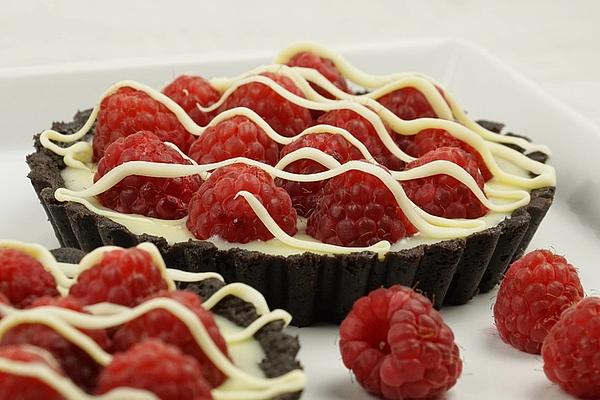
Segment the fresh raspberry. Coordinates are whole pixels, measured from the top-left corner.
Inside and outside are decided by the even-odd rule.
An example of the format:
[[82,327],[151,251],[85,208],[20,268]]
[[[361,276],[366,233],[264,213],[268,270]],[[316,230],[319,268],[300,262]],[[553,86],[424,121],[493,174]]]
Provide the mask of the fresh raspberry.
[[[442,174],[401,182],[408,197],[422,209],[433,215],[448,218],[477,218],[486,214],[488,210],[468,187],[451,176]],[[407,164],[406,170],[415,168],[437,160],[443,160],[450,161],[460,166],[474,178],[478,186],[483,190],[484,180],[478,168],[475,158],[470,154],[457,147],[440,147]]]
[[557,323],[552,327],[543,343],[541,351],[544,363],[544,372],[549,379],[558,384],[567,392],[583,399],[600,399],[600,297],[588,297],[564,311]]
[[30,305],[36,298],[44,296],[54,296],[59,295],[54,278],[43,266],[40,262],[31,256],[18,250],[9,248],[0,248],[0,292],[5,295],[10,304],[18,308],[24,308]]
[[550,330],[559,319],[562,312],[571,305],[579,301],[583,296],[583,290],[576,269],[563,257],[546,250],[534,250],[513,263],[508,270],[499,290],[493,312],[497,329],[503,341],[522,351],[539,354],[545,338]]
[[[114,349],[119,352],[125,351],[134,345],[146,339],[158,339],[168,344],[178,347],[183,353],[196,358],[202,368],[203,376],[212,387],[219,386],[227,377],[215,367],[194,338],[185,324],[172,314],[164,309],[156,309],[145,314],[140,317],[125,324],[117,331],[113,338]],[[170,298],[184,305],[195,313],[202,324],[206,329],[213,341],[223,353],[227,355],[227,346],[214,320],[213,315],[202,307],[202,301],[195,293],[183,291],[167,292],[166,291],[150,297],[146,300],[159,297]]]
[[404,166],[404,162],[392,154],[384,145],[377,133],[373,125],[366,119],[354,111],[349,109],[337,109],[325,113],[318,118],[317,123],[335,126],[346,130],[364,144],[374,158],[380,163],[393,170],[401,170]]
[[244,157],[263,162],[274,166],[279,161],[279,145],[272,139],[257,125],[245,116],[235,116],[206,129],[190,147],[189,156],[200,164],[205,164],[217,162],[236,157]]
[[[36,378],[13,375],[7,372],[0,372],[0,400],[61,400],[64,398],[54,389],[44,382]],[[53,359],[48,359],[41,354],[44,350],[40,349],[36,349],[31,346],[4,346],[0,348],[0,359],[11,360],[17,362],[43,364],[62,376],[62,371],[58,365],[50,362]]]
[[[288,61],[287,65],[294,67],[298,67],[311,68],[315,69],[328,80],[344,92],[350,92],[347,83],[345,79],[335,65],[330,59],[324,58],[310,52],[302,52],[297,54]],[[316,85],[311,84],[320,94],[328,98],[334,98],[327,91]]]
[[185,355],[175,347],[163,343],[157,340],[147,340],[122,353],[116,354],[111,362],[100,374],[96,394],[103,394],[120,387],[134,388],[147,390],[155,394],[162,400],[178,400],[182,399],[197,400],[208,400],[212,399],[209,386],[202,376],[201,367],[193,357]]
[[[257,82],[243,85],[235,89],[224,102],[219,109],[220,112],[236,107],[246,107],[252,109],[264,119],[275,131],[284,136],[291,137],[301,132],[313,124],[312,116],[309,110],[295,104],[279,95],[268,86]],[[288,91],[300,97],[304,97],[304,95],[291,79],[285,76],[267,72],[262,74],[270,79]]]
[[408,154],[415,157],[420,157],[431,151],[441,147],[457,147],[473,155],[476,159],[480,170],[486,182],[494,177],[487,167],[479,152],[466,143],[456,138],[446,131],[439,129],[426,129],[416,134],[413,138],[401,135],[394,135],[394,139],[403,150]]
[[271,176],[259,168],[242,164],[236,164],[217,169],[201,187],[191,200],[189,206],[189,216],[187,222],[188,229],[199,239],[207,239],[213,236],[218,236],[230,242],[245,243],[254,240],[268,240],[274,237],[256,215],[244,197],[235,197],[239,191],[247,191],[251,193],[263,204],[270,215],[283,230],[290,235],[294,235],[297,231],[296,223],[297,215],[289,195],[284,189],[276,186]]
[[150,254],[143,250],[136,248],[118,249],[104,253],[100,262],[80,273],[75,284],[70,289],[69,294],[78,299],[85,305],[107,302],[133,307],[141,303],[146,297],[167,289],[167,285],[158,267],[154,265]]
[[[78,385],[88,391],[95,386],[96,379],[101,367],[88,354],[50,327],[42,324],[21,324],[9,330],[2,336],[1,345],[16,345],[27,344],[36,346],[47,350],[54,356],[68,376]],[[38,299],[33,303],[32,307],[53,306],[72,310],[81,313],[86,313],[78,300],[70,297],[45,297]],[[110,345],[106,331],[102,329],[94,330],[80,330],[91,338],[102,348],[107,350]]]
[[[105,206],[121,213],[132,213],[164,219],[178,219],[184,217],[187,213],[187,205],[192,196],[200,186],[201,180],[198,175],[187,176],[179,178],[158,178],[133,175],[125,178],[108,190],[98,195],[99,201]],[[175,150],[164,143],[156,136],[148,131],[142,131],[119,139],[109,145],[98,165],[94,180],[96,181],[113,169],[126,162],[133,161],[145,161],[169,164],[181,164],[188,165],[192,163]]]
[[413,87],[405,87],[387,94],[377,99],[378,102],[403,120],[411,120],[419,118],[438,118],[432,107],[422,93],[417,89]]
[[378,177],[358,170],[350,170],[329,180],[322,190],[316,204],[314,211],[308,219],[306,232],[313,237],[323,242],[338,245],[355,247],[360,246],[368,246],[383,240],[393,243],[407,236],[413,235],[416,230],[405,216],[392,193]]
[[206,113],[201,111],[197,106],[207,107],[218,101],[220,97],[220,93],[216,89],[212,87],[210,83],[200,76],[181,75],[163,89],[163,93],[179,104],[194,121],[198,125],[203,126],[207,125],[213,117],[212,113]]
[[195,138],[184,128],[175,115],[165,106],[144,92],[128,87],[124,87],[103,99],[99,109],[93,142],[94,162],[102,158],[107,147],[113,142],[120,138],[145,130],[153,132],[163,141],[170,142],[178,146],[185,154]]
[[437,398],[454,386],[462,371],[462,363],[452,330],[446,324],[427,298],[409,288],[396,285],[388,289],[380,288],[357,300],[352,309],[340,327],[340,349],[344,365],[353,371],[359,383],[368,391],[384,398],[397,400]]
[[[282,158],[286,155],[294,151],[304,147],[311,147],[322,151],[330,155],[342,164],[348,161],[362,159],[363,157],[362,153],[341,135],[323,133],[325,134],[304,135],[282,148],[281,153]],[[308,217],[314,208],[318,194],[327,181],[303,182],[290,181],[278,179],[277,183],[284,188],[290,195],[293,205],[296,209],[299,215]],[[298,174],[311,174],[325,171],[326,167],[313,160],[307,159],[302,159],[289,164],[285,169],[286,171]]]

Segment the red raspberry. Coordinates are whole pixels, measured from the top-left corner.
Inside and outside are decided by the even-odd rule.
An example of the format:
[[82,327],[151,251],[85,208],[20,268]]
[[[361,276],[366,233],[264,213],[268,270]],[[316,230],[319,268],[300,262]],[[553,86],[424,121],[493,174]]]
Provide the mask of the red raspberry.
[[[332,156],[342,164],[348,161],[362,159],[363,157],[362,153],[341,135],[325,134],[304,135],[282,148],[281,153],[282,158],[286,155],[294,151],[304,147],[310,147],[318,149]],[[282,180],[277,179],[277,183],[284,188],[290,195],[293,205],[301,216],[309,216],[314,208],[318,194],[327,181],[301,182]],[[325,171],[327,168],[315,161],[308,159],[302,159],[294,162],[288,165],[284,170],[298,174],[311,174]]]
[[[187,213],[187,205],[192,196],[200,186],[201,180],[197,175],[175,178],[156,178],[133,175],[125,178],[110,189],[98,195],[99,201],[105,206],[121,213],[132,213],[164,219],[178,219],[184,217]],[[174,149],[168,146],[152,133],[147,131],[142,131],[126,137],[120,138],[108,146],[98,165],[94,180],[98,180],[111,170],[128,161],[145,161],[172,164],[181,164],[188,165],[192,164]]]
[[[9,373],[0,371],[0,400],[41,400],[63,400],[62,396],[46,383],[36,378],[13,375]],[[0,348],[0,359],[5,359],[18,362],[42,364],[47,366],[62,376],[62,372],[57,364],[50,363],[50,360],[38,353],[38,349],[28,346],[4,346]],[[39,352],[44,352],[40,348]]]
[[[246,107],[252,109],[264,119],[275,131],[284,136],[291,137],[301,132],[313,124],[312,116],[309,110],[297,105],[282,97],[269,87],[261,83],[254,82],[246,84],[239,87],[232,92],[218,110],[221,112],[236,107]],[[300,97],[304,97],[304,95],[291,79],[285,76],[267,72],[262,74],[270,79],[288,91]]]
[[380,288],[357,300],[352,309],[340,327],[340,349],[344,365],[353,371],[359,383],[368,391],[384,398],[398,400],[437,398],[454,386],[462,371],[462,363],[452,330],[446,324],[427,298],[409,288],[396,285],[388,289]]
[[96,393],[103,394],[120,387],[143,389],[154,393],[162,400],[178,400],[182,399],[199,400],[208,400],[212,399],[209,386],[204,379],[202,375],[201,367],[193,357],[185,355],[176,348],[156,340],[147,340],[122,353],[116,354],[110,364],[104,369],[100,375]]
[[[448,218],[477,218],[486,214],[488,210],[468,187],[459,181],[447,175],[437,175],[401,182],[408,197],[421,208],[432,215]],[[460,166],[474,178],[478,186],[483,190],[484,180],[478,168],[475,158],[470,154],[457,147],[440,147],[407,164],[407,170],[438,160],[450,161]]]
[[176,145],[186,154],[195,137],[186,131],[175,115],[165,106],[144,92],[128,87],[124,87],[102,100],[99,111],[93,141],[94,161],[100,160],[103,156],[106,148],[113,142],[120,138],[145,130],[153,132],[163,141],[171,142]]
[[578,397],[586,399],[600,399],[600,297],[588,297],[564,311],[557,323],[552,327],[543,343],[541,351],[544,363],[544,371],[547,377],[552,381],[559,384],[565,391]]
[[212,87],[210,83],[203,78],[199,76],[181,75],[163,89],[163,93],[179,104],[194,121],[198,125],[203,126],[207,125],[213,117],[212,113],[206,113],[201,111],[197,106],[207,107],[218,101],[220,97],[220,93],[216,89]]
[[473,155],[476,159],[480,170],[486,182],[494,177],[487,167],[480,154],[472,147],[466,143],[456,138],[446,131],[439,129],[426,129],[416,134],[413,138],[396,134],[394,138],[400,147],[408,154],[415,157],[420,157],[431,151],[441,147],[457,147]]
[[[158,339],[168,344],[178,347],[183,353],[196,358],[202,368],[203,376],[212,387],[218,386],[225,380],[226,376],[214,366],[194,338],[185,324],[167,310],[158,309],[149,312],[140,317],[125,324],[117,331],[113,338],[114,349],[119,352],[125,351],[136,344],[146,339]],[[194,312],[207,330],[211,338],[223,353],[227,355],[227,346],[214,320],[213,315],[202,307],[202,301],[195,293],[183,291],[162,292],[147,299],[162,297],[175,300]]]
[[5,295],[10,304],[18,308],[24,308],[30,305],[36,298],[44,296],[54,296],[59,295],[54,278],[50,273],[46,271],[41,263],[29,255],[18,250],[9,248],[0,248],[0,292]]
[[417,231],[408,220],[402,211],[392,193],[379,178],[368,173],[356,170],[351,170],[329,180],[322,190],[320,196],[317,200],[315,208],[308,220],[306,233],[325,243],[346,246],[368,246],[383,240],[393,243],[407,236],[412,235]]
[[90,268],[83,271],[78,277],[76,282],[70,289],[69,295],[77,298],[85,305],[107,302],[133,307],[141,303],[146,297],[167,289],[167,285],[158,267],[154,265],[150,254],[143,250],[136,248],[118,249],[104,253],[100,262]]
[[418,89],[411,87],[406,87],[392,92],[380,97],[377,101],[400,118],[404,120],[411,120],[419,118],[438,118],[432,107],[422,93]]
[[[88,354],[50,327],[42,324],[21,324],[6,332],[1,338],[1,345],[11,345],[30,344],[47,350],[54,356],[68,376],[78,385],[88,391],[95,386],[96,379],[101,367]],[[31,307],[52,306],[68,309],[82,313],[86,313],[78,300],[71,297],[46,297],[36,300]],[[106,350],[111,346],[105,330],[101,329],[95,330],[89,330],[81,329],[81,331],[91,338],[101,347]]]
[[[287,65],[294,67],[298,67],[311,68],[315,69],[342,91],[350,93],[347,83],[345,79],[332,61],[326,58],[321,57],[311,52],[302,52],[297,54],[288,61]],[[328,92],[318,86],[311,84],[320,94],[328,98],[334,98]]]
[[559,319],[562,312],[571,305],[579,301],[583,296],[583,290],[576,270],[566,259],[547,250],[534,250],[513,263],[508,270],[499,290],[494,308],[494,316],[497,329],[503,341],[522,351],[539,354],[545,338],[550,330]]
[[399,159],[390,152],[384,145],[372,124],[366,119],[354,111],[349,109],[338,109],[327,112],[319,117],[317,121],[318,124],[326,124],[338,127],[346,130],[364,144],[374,158],[380,163],[393,170],[401,170],[404,166],[404,162]]
[[294,235],[297,231],[296,223],[297,215],[287,192],[282,188],[276,186],[271,176],[259,168],[242,164],[235,164],[216,170],[202,186],[190,201],[187,226],[197,239],[207,239],[213,236],[218,236],[230,242],[245,243],[254,240],[269,240],[273,237],[251,208],[247,201],[242,196],[235,198],[239,191],[247,191],[255,195],[260,202],[264,205],[270,215],[284,231],[290,235]]
[[274,166],[279,160],[279,145],[265,133],[261,128],[245,116],[235,116],[208,128],[198,137],[189,149],[189,156],[200,164],[205,164],[217,162],[236,157],[244,157],[263,162]]

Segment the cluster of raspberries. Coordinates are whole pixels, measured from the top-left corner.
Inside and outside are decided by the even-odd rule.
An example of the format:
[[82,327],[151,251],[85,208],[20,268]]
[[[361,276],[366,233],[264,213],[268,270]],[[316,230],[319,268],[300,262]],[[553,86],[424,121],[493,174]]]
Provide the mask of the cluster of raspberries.
[[[0,358],[13,362],[41,364],[59,376],[68,378],[85,393],[101,395],[119,388],[133,388],[146,390],[155,394],[162,400],[177,400],[181,399],[212,400],[211,389],[222,384],[227,378],[211,361],[188,328],[177,316],[164,309],[154,309],[121,325],[108,329],[78,329],[101,349],[111,355],[111,361],[106,365],[102,365],[82,348],[62,335],[49,324],[38,322],[16,324],[0,334]],[[194,313],[220,351],[228,358],[227,347],[211,313],[203,308],[201,299],[193,292],[169,290],[161,272],[147,252],[137,248],[112,250],[103,254],[101,261],[82,272],[64,297],[60,295],[54,278],[37,259],[22,251],[10,248],[0,248],[0,304],[25,310],[51,306],[86,314],[85,306],[106,302],[132,308],[154,298],[168,298],[181,304]],[[0,371],[0,399],[33,399],[56,400],[64,399],[60,389],[34,376],[16,375]]]
[[[559,384],[566,392],[585,399],[600,399],[600,297],[585,297],[577,271],[566,259],[547,250],[535,250],[513,263],[508,270],[499,290],[493,310],[494,319],[501,339],[521,351],[542,355],[544,372],[551,381]],[[406,287],[394,286],[388,289],[378,289],[356,301],[351,311],[341,325],[339,346],[344,364],[353,371],[357,380],[367,391],[390,400],[410,400],[438,398],[454,385],[461,374],[462,361],[452,332],[427,298]]]
[[[207,127],[198,137],[190,134],[176,114],[164,104],[142,91],[127,87],[121,88],[101,101],[93,142],[94,161],[98,163],[95,182],[121,164],[132,161],[190,165],[214,163],[238,157],[243,157],[274,166],[285,156],[298,149],[309,147],[322,151],[341,163],[365,159],[366,155],[342,136],[328,133],[304,135],[283,146],[247,116],[235,115],[210,123],[220,113],[239,106],[254,110],[278,135],[294,138],[312,125],[323,124],[345,129],[365,146],[371,156],[386,172],[410,169],[438,160],[450,161],[464,168],[481,188],[491,175],[479,152],[442,129],[426,129],[412,136],[405,136],[386,129],[398,146],[417,160],[406,163],[396,157],[384,144],[376,128],[365,118],[351,109],[338,109],[322,112],[307,109],[280,95],[270,86],[258,81],[243,84],[224,97],[203,77],[183,75],[162,89],[163,93],[178,104],[196,124]],[[246,199],[237,195],[241,191],[249,192],[257,198],[277,225],[288,235],[296,234],[298,216],[307,218],[307,233],[322,242],[346,246],[367,246],[382,240],[395,242],[417,231],[404,214],[389,188],[380,180],[358,168],[328,180],[304,182],[274,178],[257,167],[238,164],[219,168],[205,182],[198,175],[170,178],[128,176],[97,197],[104,206],[122,213],[132,213],[163,219],[180,219],[187,216],[187,227],[198,240],[218,236],[228,241],[242,243],[273,238],[273,233],[258,218]],[[477,218],[487,213],[487,209],[465,185],[450,176],[441,174],[400,183],[408,197],[428,213],[445,218]],[[385,95],[376,100],[404,120],[437,116],[422,93],[410,86]],[[304,52],[292,58],[288,65],[316,69],[341,90],[351,92],[345,80],[331,60]],[[312,174],[325,171],[325,167],[313,159],[299,159],[287,165],[284,170],[297,174]],[[288,76],[267,72],[261,74],[292,96],[304,97],[303,93]],[[326,97],[332,97],[323,87],[314,88]]]

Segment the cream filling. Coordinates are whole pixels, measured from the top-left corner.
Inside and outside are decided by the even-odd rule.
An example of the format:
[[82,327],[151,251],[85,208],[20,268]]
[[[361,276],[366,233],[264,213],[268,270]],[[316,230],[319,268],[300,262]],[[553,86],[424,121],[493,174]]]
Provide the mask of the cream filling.
[[[19,324],[38,323],[48,326],[85,351],[102,366],[108,365],[113,357],[78,329],[101,329],[115,327],[132,320],[152,310],[159,309],[167,310],[187,326],[196,341],[213,364],[228,377],[224,384],[212,390],[213,397],[218,400],[233,399],[246,399],[251,400],[268,399],[281,394],[302,390],[306,381],[302,371],[295,370],[276,378],[266,378],[257,364],[264,358],[264,353],[252,336],[262,327],[273,320],[283,320],[286,326],[292,318],[283,310],[269,310],[262,295],[249,286],[237,283],[225,286],[204,302],[203,307],[209,309],[227,295],[234,295],[255,305],[260,317],[248,327],[243,328],[217,316],[216,320],[227,343],[232,360],[228,359],[218,348],[194,313],[178,302],[167,298],[155,298],[133,308],[104,303],[87,307],[91,315],[51,306],[25,310],[17,310],[5,305],[0,305],[0,314],[4,315],[0,323],[0,337]],[[58,375],[45,365],[20,363],[0,358],[0,371],[41,379],[68,399],[156,399],[152,393],[129,388],[123,388],[101,396],[84,395],[71,381]],[[17,242],[3,241],[0,246],[21,249],[39,260],[44,268],[70,286],[76,281],[77,275],[99,261],[104,253],[116,248],[111,246],[99,248],[87,255],[77,267],[60,268],[66,264],[57,263],[49,251],[39,246]],[[149,253],[162,274],[169,288],[173,288],[173,278],[180,278],[184,281],[195,281],[210,278],[221,278],[217,273],[186,273],[166,268],[157,248],[152,243],[144,243],[137,246]]]

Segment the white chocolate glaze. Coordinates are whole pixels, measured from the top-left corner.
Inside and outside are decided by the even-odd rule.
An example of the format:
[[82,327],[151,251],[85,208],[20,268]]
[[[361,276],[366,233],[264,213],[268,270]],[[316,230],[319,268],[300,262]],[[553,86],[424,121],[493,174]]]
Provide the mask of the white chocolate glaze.
[[[122,81],[112,86],[99,101],[123,87],[128,87],[145,92],[170,110],[190,134],[201,135],[207,128],[237,115],[245,116],[262,128],[276,143],[285,145],[303,135],[324,133],[341,135],[360,151],[368,162],[352,162],[341,165],[332,157],[315,149],[302,148],[285,156],[275,167],[240,158],[204,165],[172,165],[142,162],[130,162],[113,169],[93,185],[89,176],[92,172],[90,143],[80,141],[91,127],[98,114],[98,104],[82,129],[70,136],[51,131],[42,132],[41,139],[43,146],[63,156],[68,168],[62,171],[67,188],[58,189],[54,195],[60,201],[74,201],[101,215],[123,224],[135,233],[147,233],[165,237],[171,243],[190,239],[191,235],[185,226],[186,219],[168,221],[118,213],[100,206],[94,197],[113,186],[126,176],[137,175],[160,177],[175,177],[199,174],[204,178],[215,168],[237,162],[242,162],[259,167],[276,177],[303,182],[325,180],[351,169],[363,171],[378,177],[390,189],[406,216],[419,232],[419,240],[426,242],[466,236],[495,224],[518,208],[529,203],[529,190],[555,185],[555,173],[552,167],[536,161],[499,143],[514,143],[529,151],[549,151],[544,147],[531,144],[522,139],[507,137],[486,130],[468,118],[447,92],[440,93],[440,84],[422,74],[406,73],[383,76],[368,75],[352,66],[339,55],[312,43],[297,43],[282,52],[275,62],[284,63],[299,51],[311,51],[334,62],[344,77],[373,91],[364,95],[356,96],[343,92],[315,70],[278,64],[260,67],[234,78],[213,79],[210,83],[222,93],[220,100],[209,107],[197,107],[204,111],[214,111],[240,86],[253,82],[265,85],[292,103],[308,109],[324,111],[350,109],[368,121],[388,150],[401,160],[408,162],[415,160],[397,146],[385,126],[390,126],[393,134],[413,135],[425,129],[442,129],[474,148],[481,156],[493,176],[482,191],[471,176],[458,166],[443,160],[405,171],[382,172],[364,145],[345,130],[325,125],[312,126],[292,139],[281,136],[253,111],[245,108],[236,108],[220,113],[205,127],[197,126],[181,107],[161,93],[145,85],[131,81]],[[430,215],[409,200],[398,181],[441,174],[450,175],[465,184],[490,212],[487,216],[472,220],[448,219]],[[424,95],[440,119],[422,118],[409,121],[402,120],[380,104],[375,99],[402,87],[414,87]],[[301,231],[292,238],[283,232],[253,195],[237,193],[246,199],[261,221],[278,241],[298,252],[309,251],[321,253],[347,253],[366,249],[330,245],[304,238]],[[303,158],[313,159],[329,170],[322,173],[307,175],[290,174],[282,169],[290,163]],[[288,76],[299,88],[305,97],[296,96],[266,76],[258,74],[272,72]],[[396,245],[381,241],[368,249],[382,255]],[[310,83],[316,84],[335,96],[336,100],[327,99],[314,90]],[[53,140],[65,143],[78,142],[67,149],[56,145]],[[264,248],[265,243],[257,242],[257,248]],[[147,230],[150,225],[156,225],[156,229]]]
[[[216,320],[227,343],[232,360],[228,359],[219,349],[193,311],[174,300],[167,298],[153,298],[133,308],[105,303],[85,307],[91,315],[53,306],[45,306],[20,311],[6,305],[0,305],[0,337],[19,324],[33,323],[46,325],[87,353],[100,365],[107,366],[113,357],[78,329],[104,329],[118,326],[156,309],[165,309],[185,324],[200,347],[213,364],[228,377],[224,384],[212,390],[212,395],[216,400],[227,399],[268,399],[281,394],[294,392],[303,389],[305,382],[303,371],[295,370],[275,378],[265,378],[258,365],[265,355],[253,336],[260,328],[273,321],[282,320],[286,326],[292,318],[283,310],[269,310],[263,297],[254,288],[238,283],[224,286],[202,304],[204,308],[210,309],[226,296],[233,295],[253,304],[260,317],[247,327],[239,327],[218,316]],[[0,358],[0,371],[18,375],[36,377],[47,383],[68,400],[85,399],[123,399],[129,400],[156,399],[154,395],[148,392],[129,388],[124,388],[99,396],[85,395],[69,380],[53,372],[51,368],[37,363],[26,364]],[[11,241],[1,241],[0,247],[13,248],[36,254],[44,266],[54,275],[73,282],[77,279],[77,275],[99,262],[103,254],[117,248],[110,246],[99,248],[82,259],[79,265],[61,270],[62,263],[57,263],[49,251],[40,246]],[[173,277],[190,282],[211,278],[223,279],[216,273],[188,273],[167,269],[157,248],[152,243],[143,243],[137,246],[151,255],[154,263],[160,270],[169,288],[174,289]],[[67,277],[74,274],[73,279]]]

